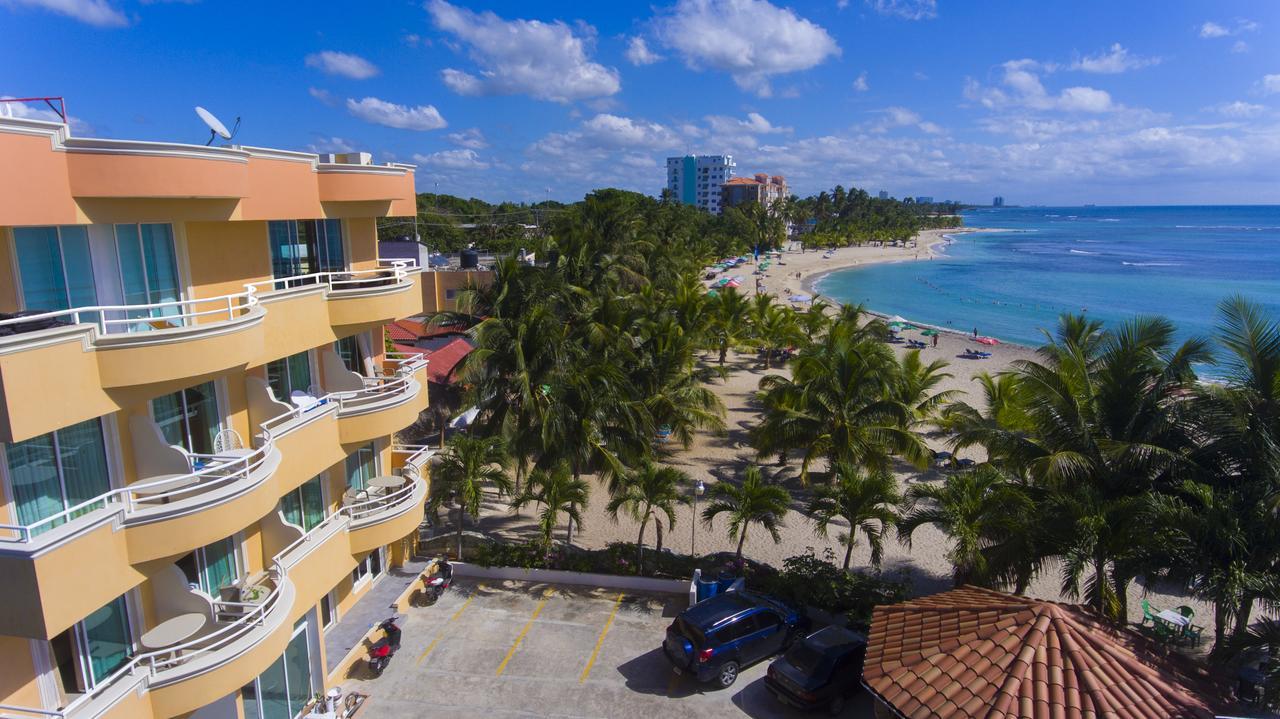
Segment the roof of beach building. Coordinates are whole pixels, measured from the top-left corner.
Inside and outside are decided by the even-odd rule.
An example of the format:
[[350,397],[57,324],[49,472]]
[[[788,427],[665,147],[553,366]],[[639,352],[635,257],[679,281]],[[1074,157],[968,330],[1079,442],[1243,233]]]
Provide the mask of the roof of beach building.
[[471,352],[473,348],[472,344],[465,338],[457,338],[448,344],[432,352],[427,355],[428,364],[427,369],[428,381],[439,384],[449,384],[452,380],[453,371],[465,356]]
[[1227,694],[1201,669],[1130,630],[1108,626],[1083,607],[1043,601],[971,586],[892,605],[875,608],[863,676],[865,686],[901,717],[951,719],[1118,717],[1137,719],[1214,717],[1211,705],[1228,705]]
[[747,177],[737,177],[730,179],[723,183],[725,185],[756,185],[761,184],[755,179]]

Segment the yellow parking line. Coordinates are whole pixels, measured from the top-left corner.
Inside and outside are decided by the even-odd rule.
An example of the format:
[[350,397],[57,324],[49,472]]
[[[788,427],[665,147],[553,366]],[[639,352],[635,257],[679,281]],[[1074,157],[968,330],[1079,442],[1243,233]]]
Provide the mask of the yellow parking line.
[[[420,665],[431,652],[432,652],[444,635],[444,630],[442,629],[433,640],[417,660],[416,665]],[[471,594],[467,599],[453,615],[447,620],[446,624],[455,620],[462,614],[473,600],[475,595]]]
[[547,597],[549,593],[544,593],[544,598],[539,601],[533,613],[520,632],[496,671],[495,676],[500,676],[504,673],[505,668],[524,638],[548,601]]
[[617,597],[612,610],[600,634],[593,650],[582,672],[579,682],[584,683],[588,677],[591,670],[618,611],[624,594],[620,593]]

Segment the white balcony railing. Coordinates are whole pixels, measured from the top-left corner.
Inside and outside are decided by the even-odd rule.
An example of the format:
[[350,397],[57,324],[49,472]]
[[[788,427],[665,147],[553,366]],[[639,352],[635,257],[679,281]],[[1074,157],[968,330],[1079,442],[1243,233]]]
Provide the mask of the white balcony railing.
[[257,288],[247,284],[244,292],[208,298],[129,305],[93,305],[53,311],[0,320],[0,334],[9,332],[20,334],[24,332],[23,325],[42,324],[50,321],[62,324],[93,324],[100,335],[134,333],[194,326],[203,318],[231,321],[247,316],[258,303]]
[[314,286],[324,286],[331,292],[367,290],[401,285],[407,281],[411,270],[417,269],[415,260],[378,260],[378,267],[373,269],[317,272],[256,282],[245,286],[264,292]]
[[369,498],[345,504],[340,511],[351,519],[353,523],[366,523],[382,515],[394,514],[399,509],[411,503],[417,491],[419,479],[412,477],[405,477],[404,485],[385,494],[369,496]]
[[247,480],[265,463],[273,448],[273,442],[269,432],[260,446],[243,455],[229,456],[191,454],[199,468],[189,473],[134,483],[108,492],[75,505],[30,524],[0,524],[0,531],[7,535],[0,537],[0,543],[28,544],[40,535],[67,524],[80,517],[104,509],[111,510],[119,521],[125,521],[139,510],[184,500]]

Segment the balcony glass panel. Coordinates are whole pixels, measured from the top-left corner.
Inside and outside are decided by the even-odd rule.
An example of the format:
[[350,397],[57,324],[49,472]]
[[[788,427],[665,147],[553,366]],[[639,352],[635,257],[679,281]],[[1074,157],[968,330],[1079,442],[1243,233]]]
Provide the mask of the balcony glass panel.
[[[101,420],[96,418],[24,441],[8,444],[5,449],[8,474],[16,507],[18,523],[28,526],[110,491],[110,482]],[[37,534],[63,523],[59,521],[41,525],[32,532]]]
[[221,428],[215,386],[213,382],[207,382],[169,395],[156,398],[152,402],[153,415],[167,442],[184,448],[193,453],[210,454],[214,452],[214,440]]

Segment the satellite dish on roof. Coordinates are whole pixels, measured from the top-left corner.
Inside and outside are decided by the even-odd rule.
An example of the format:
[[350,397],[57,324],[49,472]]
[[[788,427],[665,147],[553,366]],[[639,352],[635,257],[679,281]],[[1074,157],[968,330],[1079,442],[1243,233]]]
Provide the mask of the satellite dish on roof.
[[196,113],[209,128],[211,132],[210,138],[205,144],[209,146],[217,136],[227,140],[232,139],[240,123],[240,118],[237,117],[233,129],[229,132],[225,125],[213,114],[202,107],[198,106],[194,108]]

